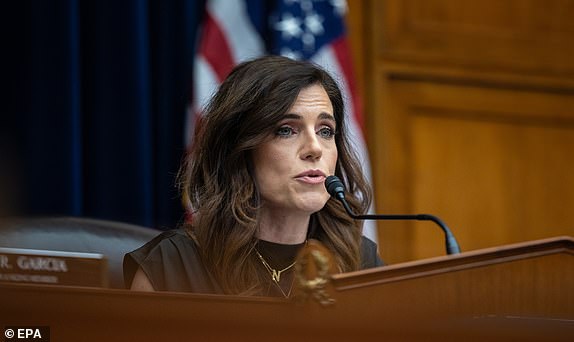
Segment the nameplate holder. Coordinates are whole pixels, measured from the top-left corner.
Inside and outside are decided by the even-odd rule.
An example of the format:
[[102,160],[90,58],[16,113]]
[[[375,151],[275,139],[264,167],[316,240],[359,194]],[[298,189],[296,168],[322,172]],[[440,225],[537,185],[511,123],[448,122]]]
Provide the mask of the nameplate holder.
[[12,248],[0,247],[0,282],[25,283],[66,286],[108,287],[107,260],[102,254],[92,253],[58,251]]

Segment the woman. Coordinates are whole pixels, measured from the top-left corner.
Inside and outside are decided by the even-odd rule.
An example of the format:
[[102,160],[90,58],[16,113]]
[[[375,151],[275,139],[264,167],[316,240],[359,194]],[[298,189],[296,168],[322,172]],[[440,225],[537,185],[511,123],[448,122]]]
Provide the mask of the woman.
[[349,203],[356,212],[365,212],[370,205],[371,193],[360,171],[360,167],[347,139],[342,94],[333,78],[313,64],[276,56],[267,56],[238,65],[222,84],[208,106],[195,137],[193,148],[180,172],[180,184],[184,205],[192,210],[192,221],[179,230],[163,233],[141,248],[126,255],[124,262],[126,283],[133,290],[159,290],[289,297],[293,282],[293,267],[296,254],[309,238],[320,240],[333,254],[340,271],[345,272],[381,265],[374,242],[362,237],[360,223],[350,219],[340,204],[329,196],[324,187],[325,177],[334,174],[341,178],[349,190]]

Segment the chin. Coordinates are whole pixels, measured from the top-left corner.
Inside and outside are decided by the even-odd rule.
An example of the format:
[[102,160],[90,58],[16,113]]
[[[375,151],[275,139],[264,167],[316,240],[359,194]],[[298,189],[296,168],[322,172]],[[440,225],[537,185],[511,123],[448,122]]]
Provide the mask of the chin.
[[298,206],[300,210],[307,212],[311,214],[319,211],[324,208],[328,200],[328,198],[320,198],[322,199],[309,200],[302,203]]

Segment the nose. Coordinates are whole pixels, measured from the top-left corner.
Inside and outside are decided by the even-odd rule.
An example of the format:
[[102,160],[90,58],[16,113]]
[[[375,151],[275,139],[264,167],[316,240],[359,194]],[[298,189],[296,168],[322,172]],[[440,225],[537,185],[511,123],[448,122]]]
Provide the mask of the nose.
[[318,137],[314,131],[309,131],[304,134],[304,138],[302,143],[301,152],[301,159],[306,160],[316,160],[321,158],[322,154],[322,147]]

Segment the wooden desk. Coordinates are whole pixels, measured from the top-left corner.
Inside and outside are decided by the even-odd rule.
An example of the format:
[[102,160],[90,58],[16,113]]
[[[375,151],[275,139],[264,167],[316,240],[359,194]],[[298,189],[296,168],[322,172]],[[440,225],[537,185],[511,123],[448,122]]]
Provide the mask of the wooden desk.
[[168,293],[141,293],[110,289],[12,284],[0,284],[0,326],[24,325],[51,326],[51,341],[199,341],[209,340],[288,341],[323,340],[336,341],[381,340],[399,341],[412,340],[483,340],[574,341],[574,239],[563,237],[471,252],[334,276],[333,282],[335,305],[324,307],[314,302],[299,304],[276,299]]

